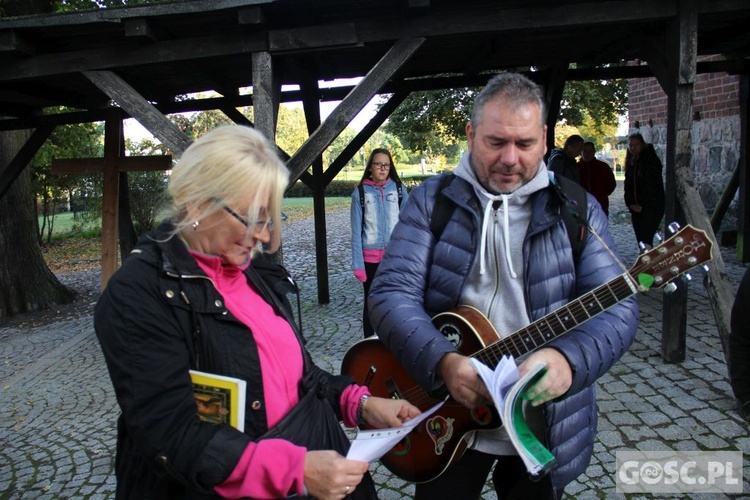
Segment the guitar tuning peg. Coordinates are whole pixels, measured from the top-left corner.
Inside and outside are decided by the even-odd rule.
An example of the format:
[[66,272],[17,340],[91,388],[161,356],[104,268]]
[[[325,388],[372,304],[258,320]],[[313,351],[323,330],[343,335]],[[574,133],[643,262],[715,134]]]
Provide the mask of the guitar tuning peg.
[[645,253],[652,248],[651,246],[641,241],[639,241],[638,244],[639,249],[639,253]]
[[680,224],[677,222],[673,222],[668,225],[668,229],[670,232],[670,234],[673,234],[677,232],[680,228]]
[[659,232],[655,233],[654,237],[657,243],[657,245],[661,243],[664,239]]
[[684,276],[685,280],[689,282],[692,281],[692,277],[690,273],[686,273]]
[[711,270],[710,269],[708,265],[707,264],[703,264],[705,265],[702,265],[702,269],[707,273]]
[[671,282],[667,284],[664,289],[664,293],[669,294],[670,294],[676,291],[677,287],[677,285],[673,282]]

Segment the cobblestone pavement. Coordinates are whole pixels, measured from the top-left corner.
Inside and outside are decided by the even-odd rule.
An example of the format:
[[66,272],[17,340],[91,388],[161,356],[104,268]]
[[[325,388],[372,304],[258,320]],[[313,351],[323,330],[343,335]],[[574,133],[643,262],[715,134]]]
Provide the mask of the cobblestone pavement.
[[[115,422],[119,413],[90,318],[64,318],[36,327],[32,321],[17,326],[0,328],[0,499],[69,498],[112,498],[116,483],[112,474],[115,446]],[[637,339],[627,354],[598,383],[600,418],[594,457],[587,471],[565,489],[568,498],[600,498],[625,497],[615,491],[615,452],[623,450],[737,450],[750,454],[750,440],[746,423],[738,416],[727,378],[727,371],[712,312],[699,275],[689,285],[686,360],[678,364],[665,364],[660,357],[662,293],[655,291],[639,295],[641,318]],[[346,349],[361,336],[362,287],[350,272],[348,210],[327,214],[330,302],[323,305],[317,303],[313,225],[311,219],[284,224],[284,261],[297,278],[301,289],[304,329],[318,364],[336,373]],[[626,266],[632,265],[638,255],[619,189],[612,196],[611,227]],[[376,462],[371,466],[382,499],[409,498],[414,486],[397,478]],[[93,300],[100,279],[97,270],[60,277],[81,292],[84,300]],[[736,261],[733,248],[722,248],[728,275],[735,289],[745,268]],[[744,459],[743,490],[749,492],[750,462]],[[495,498],[495,493],[486,488],[484,498]]]

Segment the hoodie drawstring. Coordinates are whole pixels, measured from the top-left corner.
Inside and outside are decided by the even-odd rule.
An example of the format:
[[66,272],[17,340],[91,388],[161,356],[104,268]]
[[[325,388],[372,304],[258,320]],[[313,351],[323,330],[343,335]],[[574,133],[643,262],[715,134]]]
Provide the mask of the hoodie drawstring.
[[[503,234],[504,238],[505,258],[512,278],[516,280],[517,276],[514,270],[510,248],[509,216],[508,203],[509,195],[503,193],[499,199],[495,198],[486,204],[482,227],[480,246],[480,275],[485,274],[486,249],[488,228],[490,219],[494,219],[491,212],[498,209],[504,205]],[[498,206],[494,206],[498,201],[502,204]]]

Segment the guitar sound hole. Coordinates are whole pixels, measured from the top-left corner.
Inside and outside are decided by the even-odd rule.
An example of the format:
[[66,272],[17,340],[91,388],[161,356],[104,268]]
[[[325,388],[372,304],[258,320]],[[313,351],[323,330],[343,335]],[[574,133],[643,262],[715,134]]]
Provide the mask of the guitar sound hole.
[[401,392],[396,383],[391,377],[385,382],[388,392],[388,397],[395,400],[403,399],[401,395]]

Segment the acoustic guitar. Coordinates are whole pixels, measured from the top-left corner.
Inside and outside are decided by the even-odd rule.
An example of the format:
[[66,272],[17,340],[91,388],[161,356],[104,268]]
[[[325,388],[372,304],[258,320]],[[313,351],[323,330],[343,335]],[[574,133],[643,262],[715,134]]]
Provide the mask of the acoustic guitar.
[[[536,350],[586,321],[639,292],[661,288],[691,269],[710,260],[713,246],[706,233],[691,226],[686,226],[660,245],[641,255],[628,271],[508,336],[501,338],[487,318],[478,310],[466,305],[436,315],[432,320],[435,327],[456,346],[461,354],[476,358],[494,369],[505,354],[518,357]],[[496,410],[491,404],[471,410],[450,398],[437,412],[421,423],[380,459],[386,468],[402,479],[414,482],[428,482],[438,477],[463,454],[467,446],[466,435],[473,431],[500,428],[502,423]],[[407,400],[424,411],[439,402],[418,385],[390,351],[375,337],[357,342],[347,351],[342,362],[341,372],[353,377],[358,384],[368,386],[373,395]]]

